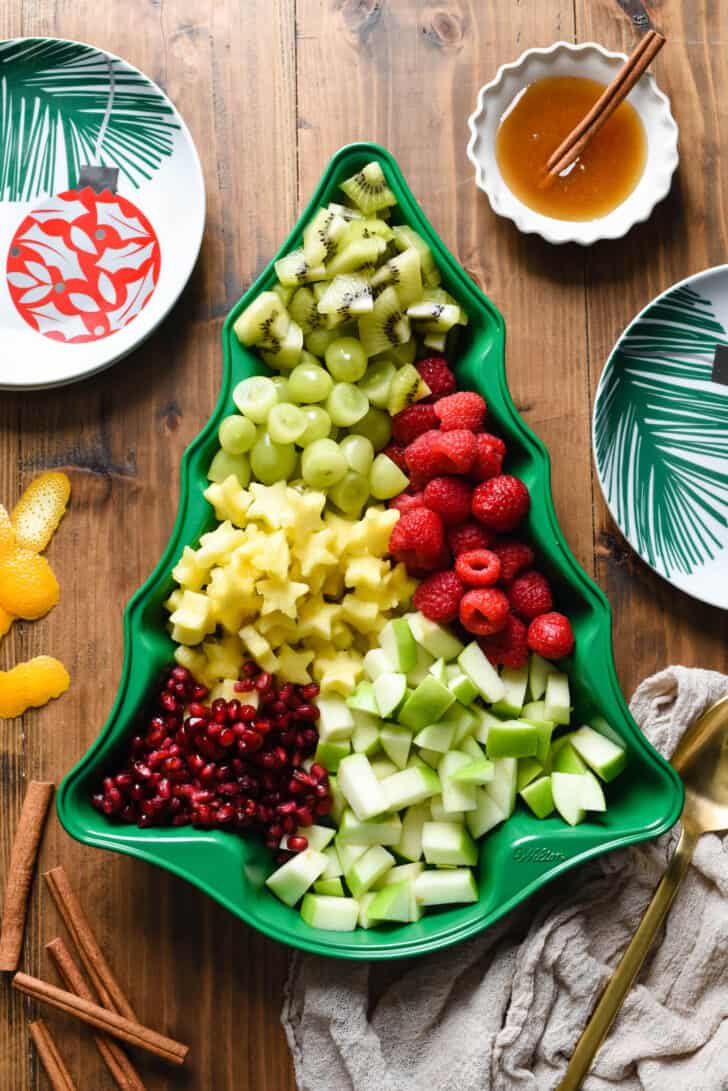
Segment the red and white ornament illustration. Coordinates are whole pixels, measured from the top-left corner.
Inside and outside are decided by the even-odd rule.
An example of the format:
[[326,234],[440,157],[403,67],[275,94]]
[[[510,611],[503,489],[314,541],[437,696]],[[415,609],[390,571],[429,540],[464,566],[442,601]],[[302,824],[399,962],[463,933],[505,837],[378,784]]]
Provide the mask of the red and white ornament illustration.
[[154,293],[160,275],[161,249],[152,224],[133,203],[108,189],[99,194],[88,187],[51,197],[27,215],[12,238],[7,261],[7,280],[12,301],[22,318],[40,334],[65,343],[79,343],[99,340],[126,327],[141,311]]

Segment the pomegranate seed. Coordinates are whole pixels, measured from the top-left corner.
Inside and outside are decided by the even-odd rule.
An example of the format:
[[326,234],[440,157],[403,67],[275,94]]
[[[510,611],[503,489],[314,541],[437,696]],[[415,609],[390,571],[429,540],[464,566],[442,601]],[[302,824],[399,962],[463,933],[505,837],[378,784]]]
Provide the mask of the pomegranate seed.
[[304,851],[308,848],[308,839],[304,836],[294,836],[287,839],[287,846],[290,851],[297,853]]

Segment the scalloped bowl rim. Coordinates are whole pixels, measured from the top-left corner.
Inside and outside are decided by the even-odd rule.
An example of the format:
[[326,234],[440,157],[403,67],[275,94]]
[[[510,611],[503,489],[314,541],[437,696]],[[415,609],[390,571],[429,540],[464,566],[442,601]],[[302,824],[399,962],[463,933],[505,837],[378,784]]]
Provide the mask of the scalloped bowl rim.
[[[335,957],[371,960],[405,957],[432,952],[479,933],[549,881],[589,859],[616,848],[658,836],[675,823],[682,808],[682,784],[673,769],[652,747],[631,718],[618,683],[611,646],[611,610],[604,594],[577,563],[566,544],[556,519],[550,487],[550,461],[545,447],[517,413],[507,387],[504,362],[504,321],[496,307],[483,295],[435,233],[391,154],[375,143],[361,142],[341,147],[330,160],[306,208],[276,254],[228,314],[223,327],[224,366],[219,399],[206,425],[182,455],[179,512],[167,545],[155,569],[129,601],[124,616],[124,660],[118,690],[109,717],[94,743],[61,783],[57,798],[57,811],[65,831],[84,844],[130,855],[161,867],[192,883],[254,928],[277,940],[306,951]],[[439,264],[465,300],[488,316],[498,336],[491,380],[503,397],[506,414],[543,485],[543,513],[563,570],[570,572],[596,625],[604,702],[611,700],[621,715],[620,726],[644,761],[657,769],[663,779],[664,806],[645,824],[614,830],[587,831],[573,840],[574,853],[554,861],[492,909],[466,921],[445,923],[433,933],[411,939],[387,939],[387,934],[378,933],[375,946],[344,946],[346,933],[330,933],[309,929],[303,935],[292,928],[272,925],[256,912],[256,899],[234,901],[197,868],[179,863],[175,849],[190,843],[211,854],[214,846],[222,863],[231,851],[231,834],[195,830],[191,827],[139,831],[134,827],[116,827],[91,810],[93,821],[78,813],[73,791],[83,791],[83,779],[97,771],[122,722],[132,722],[139,712],[138,703],[127,711],[134,674],[145,651],[136,634],[144,631],[143,612],[169,573],[183,545],[189,541],[186,523],[191,519],[190,466],[216,431],[228,404],[234,369],[230,346],[234,319],[273,274],[274,262],[294,245],[308,217],[326,192],[343,160],[365,156],[379,160],[407,206],[406,222],[428,234]],[[243,355],[259,366],[258,360],[245,350]]]
[[[625,54],[609,50],[595,42],[575,44],[559,40],[549,47],[536,47],[526,50],[515,61],[499,66],[494,79],[480,88],[475,109],[467,120],[471,135],[466,148],[468,158],[475,168],[476,184],[487,196],[492,209],[498,215],[511,220],[523,234],[538,234],[548,242],[557,245],[572,242],[585,246],[604,240],[621,238],[634,226],[649,219],[656,205],[668,195],[679,160],[678,149],[678,127],[672,114],[668,97],[658,86],[652,73],[646,72],[628,98],[633,103],[636,89],[654,99],[654,109],[663,111],[659,123],[666,135],[653,152],[648,144],[648,157],[644,172],[635,188],[624,201],[604,217],[583,221],[569,221],[545,216],[530,208],[512,193],[500,174],[494,151],[485,154],[489,159],[487,170],[482,157],[478,153],[483,135],[479,126],[486,117],[488,99],[496,99],[508,77],[518,75],[533,58],[549,59],[560,53],[572,55],[595,53],[604,60],[622,63],[626,58]],[[648,127],[644,112],[635,106],[647,133]],[[652,171],[649,190],[641,185],[648,178],[648,170]],[[509,103],[517,92],[515,88],[509,95]],[[607,222],[613,220],[612,228]]]

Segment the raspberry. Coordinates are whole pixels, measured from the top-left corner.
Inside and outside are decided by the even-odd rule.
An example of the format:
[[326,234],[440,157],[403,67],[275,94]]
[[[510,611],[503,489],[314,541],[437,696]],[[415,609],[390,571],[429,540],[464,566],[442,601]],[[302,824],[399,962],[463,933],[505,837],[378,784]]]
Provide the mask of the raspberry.
[[394,415],[391,422],[393,439],[396,443],[405,447],[426,431],[438,428],[438,419],[436,415],[434,406],[429,404],[415,404]]
[[386,455],[405,473],[407,473],[407,467],[404,447],[391,443],[381,452]]
[[463,552],[458,555],[455,562],[455,571],[462,582],[469,587],[478,587],[491,586],[498,581],[501,569],[501,563],[496,554],[487,549],[476,549]]
[[523,667],[528,661],[528,653],[527,632],[525,624],[512,614],[508,614],[504,628],[495,634],[482,638],[479,642],[481,648],[492,664],[515,668]]
[[470,472],[471,479],[478,482],[484,481],[500,474],[506,450],[505,443],[500,438],[487,433],[481,433],[476,436],[476,457]]
[[465,589],[455,573],[451,571],[444,571],[435,573],[423,581],[416,590],[413,597],[413,605],[432,621],[447,623],[454,621],[457,617],[460,603]]
[[512,611],[528,621],[551,610],[553,604],[553,600],[550,588],[546,579],[539,571],[529,570],[518,576],[509,587],[507,593]]
[[478,549],[487,549],[491,547],[492,536],[480,524],[470,521],[458,527],[450,529],[447,533],[447,543],[454,556],[466,551]]
[[472,504],[472,514],[488,528],[500,532],[512,531],[526,515],[530,507],[530,498],[527,487],[521,480],[510,475],[501,474],[482,483],[474,489]]
[[467,474],[474,462],[476,451],[475,434],[466,429],[457,429],[451,431],[434,433],[434,437],[431,442],[432,457],[439,473],[461,475]]
[[434,442],[440,435],[438,431],[432,430],[422,434],[406,448],[405,457],[407,471],[410,475],[411,481],[416,487],[424,486],[425,483],[440,472],[433,450]]
[[408,568],[423,569],[433,569],[445,550],[443,525],[439,516],[425,507],[409,511],[402,515],[394,527],[390,536],[389,551],[396,560],[404,563]]
[[505,626],[509,613],[509,607],[508,600],[504,592],[495,588],[489,587],[469,590],[463,596],[460,602],[459,614],[462,625],[470,632],[480,636],[486,636],[497,632]]
[[465,481],[457,477],[443,476],[432,479],[426,486],[424,492],[424,502],[427,507],[438,513],[446,526],[458,525],[464,523],[469,518],[472,492],[471,486]]
[[528,629],[527,638],[529,648],[546,659],[557,660],[569,655],[573,650],[575,641],[570,622],[565,616],[557,612],[549,612],[540,615],[531,622]]
[[499,557],[501,561],[501,580],[506,583],[510,582],[521,570],[532,565],[535,559],[534,553],[529,545],[512,539],[503,538],[495,542],[491,548]]
[[420,360],[414,365],[431,391],[428,401],[434,402],[438,398],[451,394],[456,391],[456,381],[453,373],[444,358],[440,356],[435,356]]
[[485,400],[475,392],[463,391],[441,398],[435,403],[434,410],[440,422],[440,430],[447,431],[459,429],[465,429],[475,431],[480,428],[487,409]]
[[424,496],[422,492],[413,493],[403,492],[393,499],[389,501],[388,507],[396,509],[402,514],[416,509],[425,507]]

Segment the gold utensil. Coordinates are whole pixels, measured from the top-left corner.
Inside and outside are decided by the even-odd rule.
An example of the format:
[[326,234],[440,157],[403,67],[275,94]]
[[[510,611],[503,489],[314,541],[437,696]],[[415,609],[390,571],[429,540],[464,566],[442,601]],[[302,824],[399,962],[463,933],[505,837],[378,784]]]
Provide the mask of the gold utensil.
[[686,874],[697,842],[703,833],[728,830],[728,696],[715,704],[687,730],[670,761],[685,785],[685,802],[681,817],[682,831],[675,851],[635,934],[608,982],[576,1046],[565,1075],[556,1091],[578,1091],[596,1053],[606,1036],[648,953],[657,932],[664,920]]

